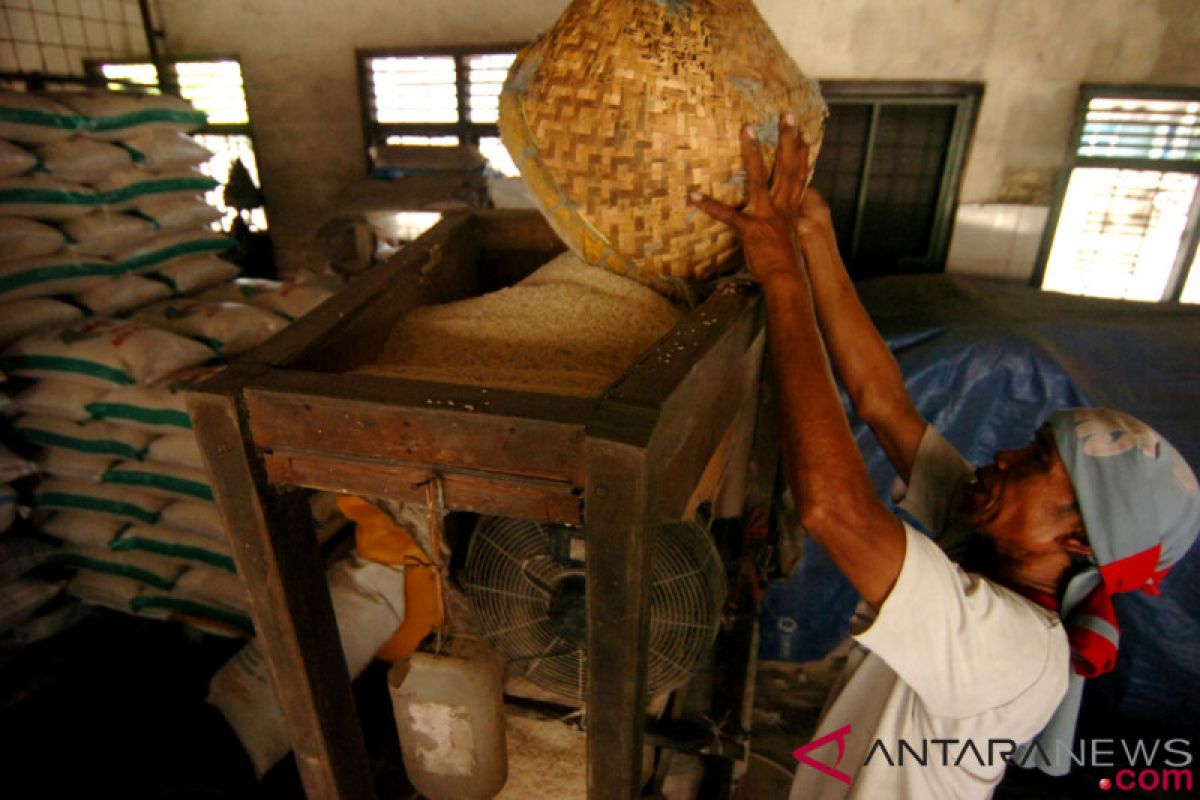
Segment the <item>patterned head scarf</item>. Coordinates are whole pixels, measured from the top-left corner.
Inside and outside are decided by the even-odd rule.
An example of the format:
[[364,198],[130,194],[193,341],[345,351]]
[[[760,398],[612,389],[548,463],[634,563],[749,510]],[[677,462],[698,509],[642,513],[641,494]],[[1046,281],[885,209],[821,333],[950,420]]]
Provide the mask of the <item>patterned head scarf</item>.
[[1133,417],[1112,410],[1075,408],[1056,411],[1048,421],[1077,497],[1095,565],[1075,575],[1068,584],[1059,609],[1071,645],[1073,669],[1066,696],[1042,733],[1033,741],[1036,767],[1058,776],[1067,772],[1084,679],[1100,675],[1114,668],[1120,634],[1111,598],[1114,594],[1139,590],[1152,595],[1159,595],[1159,584],[1174,564],[1184,556],[1200,531],[1200,486],[1193,471],[1170,443],[1148,426]]

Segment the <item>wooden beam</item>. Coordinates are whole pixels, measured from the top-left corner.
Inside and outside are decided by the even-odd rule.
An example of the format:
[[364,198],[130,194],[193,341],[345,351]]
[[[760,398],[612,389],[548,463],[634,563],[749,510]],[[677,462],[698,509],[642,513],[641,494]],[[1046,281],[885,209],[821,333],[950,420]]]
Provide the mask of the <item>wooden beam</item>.
[[374,796],[370,770],[325,576],[325,570],[306,500],[301,490],[272,488],[246,431],[246,421],[236,396],[220,389],[248,379],[244,371],[231,366],[220,383],[189,393],[188,405],[224,524],[236,534],[231,543],[239,575],[249,596],[258,638],[267,660],[306,792],[311,798],[369,798]]
[[335,492],[390,499],[411,503],[425,503],[425,484],[436,474],[442,481],[446,509],[507,516],[547,523],[582,524],[583,487],[564,482],[517,478],[487,473],[449,471],[440,465],[402,464],[372,460],[335,459],[323,454],[278,451],[264,455],[268,478],[275,483],[295,485]]
[[[253,442],[262,447],[404,462],[438,464],[448,468],[496,472],[583,485],[583,451],[584,429],[582,419],[570,413],[573,407],[581,416],[594,402],[527,394],[522,412],[536,416],[520,418],[503,414],[507,393],[417,383],[369,376],[339,376],[335,382],[319,374],[276,371],[245,391]],[[516,401],[508,404],[515,413]]]
[[588,800],[629,800],[641,795],[643,728],[646,703],[646,654],[649,636],[648,602],[651,575],[649,565],[652,490],[642,448],[590,437],[586,446],[588,473],[585,502],[587,635],[588,649],[586,700],[588,784]]

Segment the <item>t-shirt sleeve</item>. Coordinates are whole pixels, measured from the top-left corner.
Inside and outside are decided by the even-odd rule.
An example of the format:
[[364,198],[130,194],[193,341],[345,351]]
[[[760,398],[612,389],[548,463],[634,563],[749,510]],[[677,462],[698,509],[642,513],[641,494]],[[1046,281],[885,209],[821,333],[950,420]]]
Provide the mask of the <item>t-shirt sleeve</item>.
[[1002,706],[1017,697],[1057,663],[1056,659],[1065,645],[1065,635],[1057,618],[1018,595],[976,575],[967,573],[947,558],[937,545],[906,524],[906,554],[899,578],[872,624],[854,635],[858,642],[882,658],[918,695],[931,713],[956,719],[977,714]]
[[974,469],[932,425],[927,425],[918,449],[908,485],[898,478],[892,492],[892,501],[910,514],[937,539],[946,530],[951,516],[961,501],[963,487],[974,478]]

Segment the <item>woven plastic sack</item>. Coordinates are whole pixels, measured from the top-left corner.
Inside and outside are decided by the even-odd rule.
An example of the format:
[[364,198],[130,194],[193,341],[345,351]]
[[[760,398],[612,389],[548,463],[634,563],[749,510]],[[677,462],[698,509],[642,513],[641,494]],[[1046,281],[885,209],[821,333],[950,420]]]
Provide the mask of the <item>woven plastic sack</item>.
[[60,92],[53,95],[53,99],[86,118],[85,130],[92,136],[103,139],[124,139],[155,130],[176,130],[191,132],[206,123],[206,115],[192,107],[186,100],[168,94],[142,94],[128,91],[114,92],[93,89],[85,91]]
[[27,334],[70,323],[83,318],[83,310],[62,301],[43,297],[38,297],[7,302],[0,306],[0,345],[6,344]]
[[177,500],[167,505],[161,512],[159,524],[173,529],[195,533],[214,539],[225,541],[228,537],[217,506],[211,502],[187,500]]
[[161,264],[150,274],[155,278],[165,281],[172,289],[175,295],[189,295],[230,281],[239,275],[239,268],[230,262],[216,256],[206,255],[187,256]]
[[210,230],[198,229],[163,234],[113,256],[113,260],[119,262],[125,270],[138,272],[157,271],[174,260],[190,256],[219,253],[234,247],[235,243],[232,238],[215,233]]
[[119,551],[143,551],[170,558],[191,562],[197,562],[235,573],[236,568],[227,543],[210,537],[160,526],[131,525],[126,527],[111,541],[110,548]]
[[212,152],[181,131],[173,130],[155,130],[126,139],[122,144],[132,157],[134,162],[148,169],[159,170],[193,167],[205,163],[214,156]]
[[164,231],[181,228],[207,227],[221,218],[223,212],[208,203],[201,195],[166,194],[168,195],[148,195],[137,198],[133,204],[135,212]]
[[83,216],[98,208],[103,200],[95,191],[81,184],[37,174],[0,178],[0,215],[11,215],[51,221],[61,221]]
[[128,522],[155,524],[159,522],[159,512],[170,502],[167,498],[130,489],[122,486],[83,480],[49,479],[41,482],[34,491],[34,503],[37,508],[58,511],[85,511]]
[[15,144],[0,139],[0,177],[7,177],[21,174],[29,171],[37,165],[38,159],[33,153]]
[[18,435],[26,442],[32,445],[65,449],[86,454],[111,456],[115,458],[140,459],[144,457],[152,435],[144,431],[123,428],[100,421],[75,422],[60,417],[31,414],[19,418],[12,424]]
[[0,262],[52,254],[67,245],[67,240],[61,231],[54,227],[34,220],[15,216],[0,216]]
[[110,468],[101,478],[103,483],[126,486],[152,494],[166,496],[173,499],[194,499],[212,501],[214,497],[205,471],[181,466],[135,461],[123,461]]
[[91,418],[87,410],[87,404],[96,400],[107,391],[103,386],[84,386],[76,383],[52,380],[43,380],[35,382],[15,396],[14,402],[17,410],[26,415],[38,415],[54,417],[73,422],[83,422]]
[[292,321],[307,314],[336,293],[336,289],[332,282],[319,279],[302,283],[292,282],[281,282],[265,279],[243,278],[204,293],[199,299],[210,301],[240,302],[263,308],[281,315]]
[[35,150],[43,169],[57,179],[86,183],[101,179],[111,172],[132,166],[133,159],[130,153],[117,145],[80,136],[41,145]]
[[111,456],[83,453],[73,450],[55,447],[41,448],[35,459],[38,471],[48,477],[75,480],[100,481],[104,474],[118,461]]
[[182,336],[134,322],[98,318],[84,321],[61,330],[26,336],[9,347],[0,359],[0,370],[25,377],[59,379],[91,384],[115,386],[154,383],[178,371],[201,364],[211,358],[213,352],[204,345]]
[[[805,77],[775,37],[750,0],[699,2],[695,0],[574,0],[547,34],[517,55],[500,98],[500,135],[545,216],[559,235],[583,259],[677,296],[687,294],[686,281],[703,280],[718,274],[733,256],[737,242],[729,228],[688,206],[688,193],[701,190],[728,204],[743,200],[738,130],[743,124],[754,123],[762,143],[777,142],[779,114],[793,112],[809,142],[818,145],[827,111],[816,84]],[[819,147],[810,151],[810,173]]]
[[120,532],[132,524],[114,518],[90,513],[85,511],[64,511],[53,513],[38,522],[38,527],[41,532],[63,541],[94,548],[107,548]]
[[196,470],[204,471],[204,464],[196,435],[189,433],[160,436],[150,443],[146,455],[146,460],[154,463],[186,467]]
[[105,209],[99,209],[86,215],[62,223],[62,229],[73,241],[73,249],[80,255],[112,256],[154,236],[157,232],[154,222],[134,215],[115,212]]
[[196,170],[182,169],[155,172],[137,168],[130,168],[112,172],[92,183],[99,201],[112,208],[120,210],[131,210],[143,198],[163,196],[190,196],[208,191],[218,186],[219,182]]
[[0,302],[7,302],[21,298],[44,296],[85,291],[113,276],[123,272],[124,268],[101,257],[77,255],[67,250],[55,254],[14,261],[0,261]]
[[86,126],[86,119],[65,106],[41,95],[29,92],[9,90],[0,90],[0,138],[23,143],[38,143],[65,139]]
[[111,316],[141,308],[156,301],[171,297],[172,292],[171,287],[164,282],[132,274],[124,274],[106,280],[85,291],[74,295],[73,300],[96,316]]
[[133,551],[120,552],[69,544],[53,557],[53,562],[62,566],[128,578],[160,589],[170,589],[187,567],[179,561],[150,553]]
[[287,325],[289,321],[282,316],[262,308],[242,303],[213,301],[174,300],[155,304],[137,313],[135,318],[150,325],[197,339],[212,348],[214,352],[226,358],[242,353],[262,343]]
[[120,426],[162,433],[178,433],[193,430],[186,404],[186,392],[192,387],[220,371],[220,365],[185,370],[151,386],[132,386],[115,389],[88,403],[87,410],[94,418],[108,420]]

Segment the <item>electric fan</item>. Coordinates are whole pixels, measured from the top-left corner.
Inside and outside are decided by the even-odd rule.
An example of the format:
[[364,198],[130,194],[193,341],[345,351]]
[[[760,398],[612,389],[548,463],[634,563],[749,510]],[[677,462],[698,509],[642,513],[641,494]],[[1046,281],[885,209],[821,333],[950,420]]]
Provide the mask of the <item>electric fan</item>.
[[[469,543],[462,584],[476,612],[482,633],[526,679],[568,702],[583,702],[586,690],[586,611],[585,607],[586,535],[584,530],[495,517],[480,518]],[[716,547],[705,528],[688,522],[657,527],[651,543],[650,566],[652,574],[647,671],[648,696],[677,687],[688,679],[714,640],[728,584]]]

